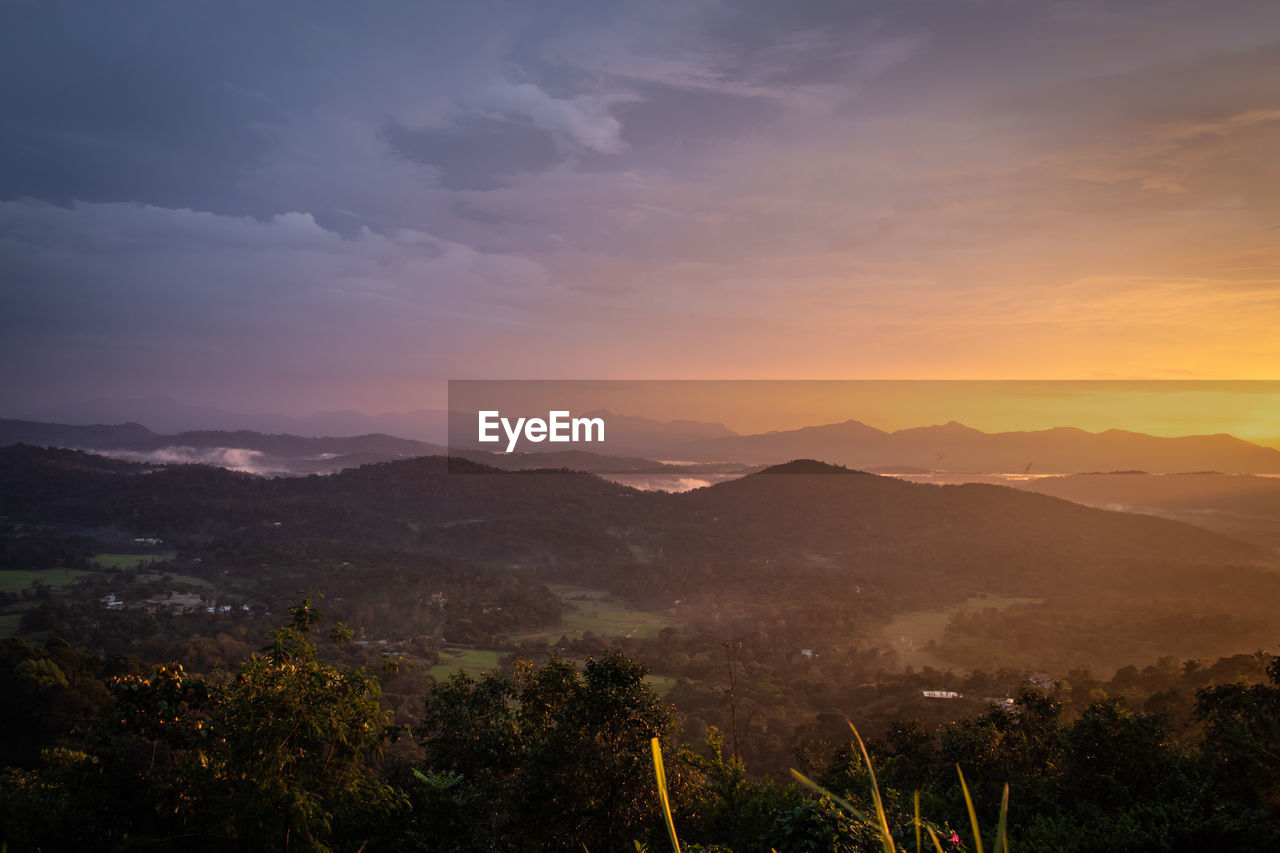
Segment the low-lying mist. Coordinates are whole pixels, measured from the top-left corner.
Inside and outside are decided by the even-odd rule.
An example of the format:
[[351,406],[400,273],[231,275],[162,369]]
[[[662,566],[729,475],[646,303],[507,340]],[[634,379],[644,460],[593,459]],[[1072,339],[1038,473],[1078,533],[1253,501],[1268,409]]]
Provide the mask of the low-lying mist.
[[239,472],[265,476],[281,476],[293,474],[292,469],[285,463],[261,451],[244,448],[224,447],[201,448],[178,446],[168,446],[159,449],[146,451],[119,449],[97,449],[92,452],[111,458],[154,464],[203,464]]

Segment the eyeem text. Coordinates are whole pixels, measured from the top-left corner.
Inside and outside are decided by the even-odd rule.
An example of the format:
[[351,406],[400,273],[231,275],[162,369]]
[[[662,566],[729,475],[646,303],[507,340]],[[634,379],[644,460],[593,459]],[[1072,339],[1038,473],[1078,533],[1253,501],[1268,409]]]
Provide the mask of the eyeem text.
[[557,443],[580,442],[604,442],[604,419],[599,417],[583,417],[573,418],[568,410],[550,410],[546,419],[521,417],[513,420],[501,416],[499,410],[478,411],[478,441],[484,443],[496,443],[502,440],[499,429],[505,434],[507,441],[506,452],[511,453],[520,439],[535,443],[546,441]]

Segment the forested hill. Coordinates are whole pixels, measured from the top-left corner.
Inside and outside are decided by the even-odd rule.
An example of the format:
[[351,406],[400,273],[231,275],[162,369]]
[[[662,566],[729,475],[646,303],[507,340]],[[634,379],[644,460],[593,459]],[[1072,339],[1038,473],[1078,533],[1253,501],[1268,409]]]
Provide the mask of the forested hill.
[[908,567],[920,575],[981,577],[1006,593],[1037,594],[1049,574],[1069,573],[1077,581],[1125,563],[1197,563],[1252,562],[1263,558],[1260,549],[1196,527],[1150,516],[1105,511],[993,484],[923,485],[810,462],[792,463],[707,489],[669,496],[675,527],[687,534],[686,552],[744,562],[800,560],[810,566],[831,566],[863,576],[895,573]]
[[[557,472],[556,477],[529,473],[516,474],[443,457],[426,457],[365,466],[325,477],[265,478],[203,465],[154,466],[123,463],[78,451],[17,445],[0,449],[0,514],[28,523],[51,522],[83,528],[118,527],[138,536],[161,537],[175,545],[232,537],[289,540],[361,542],[386,547],[501,557],[504,552],[552,552],[575,537],[595,540],[593,551],[603,555],[619,547],[599,530],[626,509],[653,497],[583,473]],[[544,540],[545,548],[525,539]]]
[[321,437],[263,433],[249,430],[199,430],[168,434],[157,433],[135,422],[113,425],[70,425],[8,419],[0,419],[0,446],[21,443],[100,450],[126,450],[144,452],[173,447],[198,448],[240,448],[287,456],[302,456],[306,454],[383,454],[388,457],[416,456],[444,451],[441,446],[379,433],[345,437]]
[[862,587],[950,596],[986,589],[1033,596],[1081,582],[1114,583],[1122,576],[1180,567],[1255,564],[1266,559],[1260,548],[1174,521],[1087,508],[1067,501],[1004,487],[922,485],[804,461],[684,494],[641,492],[585,474],[566,471],[507,472],[460,460],[426,457],[367,466],[324,477],[267,479],[194,464],[156,467],[123,463],[73,451],[16,446],[0,449],[0,513],[22,523],[52,523],[76,530],[115,528],[136,536],[162,537],[177,547],[230,537],[282,541],[347,541],[523,566],[600,583],[637,596],[677,597],[712,588],[749,595],[782,586],[853,595]]

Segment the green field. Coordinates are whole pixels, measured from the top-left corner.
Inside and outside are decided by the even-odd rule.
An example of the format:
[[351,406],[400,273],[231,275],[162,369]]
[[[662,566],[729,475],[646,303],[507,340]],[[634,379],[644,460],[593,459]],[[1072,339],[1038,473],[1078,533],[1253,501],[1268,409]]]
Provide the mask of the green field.
[[174,556],[174,552],[165,552],[157,554],[136,554],[102,553],[98,554],[93,558],[96,563],[104,568],[113,569],[129,569],[144,563],[170,559]]
[[75,569],[49,569],[47,570],[8,570],[0,571],[0,592],[18,592],[29,587],[37,580],[51,587],[63,586],[85,577],[102,574],[98,572]]
[[884,639],[898,654],[902,664],[919,668],[927,665],[945,669],[947,665],[926,649],[930,640],[942,644],[946,626],[955,614],[966,611],[981,611],[988,608],[1000,610],[1018,604],[1039,604],[1042,599],[995,595],[972,597],[947,608],[904,613],[894,617],[884,630]]
[[[511,636],[512,641],[535,640],[553,644],[562,636],[580,638],[587,632],[609,637],[628,636],[649,637],[672,624],[672,619],[662,615],[635,609],[615,600],[605,591],[563,584],[547,584],[548,588],[559,597],[565,609],[561,624],[555,627]],[[489,650],[446,647],[441,653],[439,663],[427,671],[439,681],[459,670],[465,670],[473,675],[496,668],[499,659],[505,652]],[[648,676],[649,682],[658,693],[671,689],[675,681],[661,676]]]
[[675,687],[676,679],[674,677],[649,674],[643,679],[654,691],[660,695],[664,695]]
[[672,625],[672,620],[665,615],[634,609],[616,600],[605,591],[563,584],[547,584],[548,588],[558,596],[565,608],[561,624],[556,627],[514,636],[514,640],[540,640],[553,643],[563,635],[579,639],[588,631],[601,636],[616,637],[652,637],[664,628]]
[[496,668],[502,652],[491,650],[447,647],[440,652],[440,662],[426,671],[438,681],[443,681],[456,671],[465,670],[472,676],[478,675],[482,672]]

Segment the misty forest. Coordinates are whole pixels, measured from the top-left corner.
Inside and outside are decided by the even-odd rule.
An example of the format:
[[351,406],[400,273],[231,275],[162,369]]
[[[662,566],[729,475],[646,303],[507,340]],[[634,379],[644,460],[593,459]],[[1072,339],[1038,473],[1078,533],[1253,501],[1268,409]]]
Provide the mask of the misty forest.
[[[640,489],[578,469],[610,467],[591,453],[414,455],[416,445],[386,436],[330,440],[333,470],[267,475],[147,456],[163,443],[142,427],[84,428],[6,420],[0,456],[0,679],[2,683],[0,838],[10,850],[582,850],[853,851],[892,850],[1280,850],[1280,662],[1270,652],[1279,636],[1280,481],[1244,473],[1113,472],[1024,478],[891,476],[806,458],[776,462],[743,452],[745,462],[685,470],[631,456],[611,468],[713,483],[680,491]],[[322,459],[316,439],[209,432],[205,445]],[[1279,452],[1232,440],[1261,466]],[[1235,465],[1206,445],[1204,464]]]

